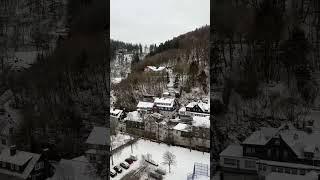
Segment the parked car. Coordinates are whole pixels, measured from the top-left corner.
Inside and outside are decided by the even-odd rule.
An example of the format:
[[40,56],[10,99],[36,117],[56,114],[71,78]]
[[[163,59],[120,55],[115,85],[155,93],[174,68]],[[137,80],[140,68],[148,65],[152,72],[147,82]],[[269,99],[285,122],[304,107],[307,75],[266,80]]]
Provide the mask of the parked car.
[[134,161],[130,158],[128,158],[124,160],[129,164],[132,164]]
[[117,174],[117,172],[115,170],[111,169],[110,170],[110,175],[111,177],[115,177]]
[[126,169],[127,169],[131,166],[126,162],[122,162],[121,164],[120,162],[120,166]]
[[113,168],[117,173],[121,173],[122,172],[122,168],[118,165],[114,166]]
[[158,172],[152,171],[150,172],[149,173],[150,177],[151,177],[157,180],[162,180],[163,178],[163,176],[162,175],[157,173]]
[[166,173],[166,171],[164,169],[158,168],[154,171],[157,172],[158,174],[165,175]]

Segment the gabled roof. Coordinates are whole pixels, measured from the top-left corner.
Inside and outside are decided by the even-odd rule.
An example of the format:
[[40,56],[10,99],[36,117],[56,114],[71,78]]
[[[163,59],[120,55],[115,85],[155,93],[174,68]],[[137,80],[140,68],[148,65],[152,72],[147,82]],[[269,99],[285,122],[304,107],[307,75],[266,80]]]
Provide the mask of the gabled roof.
[[146,67],[153,71],[158,72],[156,71],[161,71],[165,69],[165,67],[160,67],[162,66],[158,67],[152,66],[148,66]]
[[137,104],[137,108],[153,108],[154,104],[155,103],[149,102],[147,102],[139,101],[138,106]]
[[265,145],[278,131],[278,129],[274,128],[261,128],[261,130],[253,132],[242,144],[260,145]]
[[86,141],[87,144],[100,145],[110,145],[110,138],[109,136],[110,132],[108,128],[102,127],[94,127]]
[[76,180],[99,180],[102,178],[97,177],[94,172],[94,166],[88,162],[88,160],[83,156],[82,156],[69,160],[65,159],[61,159],[59,163],[54,166],[56,170],[54,175],[51,179],[53,180],[68,179],[68,178]]
[[23,151],[19,151],[17,150],[15,155],[11,156],[10,155],[10,148],[5,148],[7,149],[3,149],[0,155],[0,161],[9,163],[21,166],[27,163],[26,167],[22,173],[21,173],[0,168],[0,174],[4,174],[10,176],[18,177],[23,179],[27,179],[29,175],[40,158],[41,156],[42,155]]
[[191,128],[190,125],[182,123],[178,123],[173,129],[179,131],[190,132]]
[[[162,107],[167,107],[171,106],[170,107],[174,105],[175,98],[155,98],[154,102],[157,106]],[[168,105],[163,105],[163,104],[167,104]]]
[[208,112],[209,114],[210,110],[210,104],[201,102],[191,102],[185,107],[190,108],[192,108],[197,105],[203,112]]

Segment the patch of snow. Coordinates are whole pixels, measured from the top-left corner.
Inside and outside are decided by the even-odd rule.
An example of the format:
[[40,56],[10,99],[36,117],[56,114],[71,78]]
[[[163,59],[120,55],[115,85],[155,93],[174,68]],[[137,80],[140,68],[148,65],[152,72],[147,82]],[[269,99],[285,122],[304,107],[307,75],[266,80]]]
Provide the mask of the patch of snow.
[[[131,146],[126,147],[120,151],[113,155],[114,166],[110,161],[110,167],[112,168],[116,165],[122,162],[131,155],[137,155],[138,161],[131,164],[129,170],[123,170],[123,172],[112,179],[117,180],[121,179],[124,175],[130,171],[138,168],[141,160],[142,155],[150,154],[152,159],[159,164],[160,168],[165,169],[167,173],[164,177],[164,180],[174,180],[187,179],[187,175],[192,171],[193,173],[194,163],[210,164],[210,154],[192,150],[191,152],[189,149],[175,146],[169,146],[165,144],[161,143],[157,143],[145,140],[139,140]],[[176,157],[176,165],[171,166],[171,173],[169,173],[169,169],[167,165],[162,165],[163,159],[163,154],[167,151],[173,153]]]

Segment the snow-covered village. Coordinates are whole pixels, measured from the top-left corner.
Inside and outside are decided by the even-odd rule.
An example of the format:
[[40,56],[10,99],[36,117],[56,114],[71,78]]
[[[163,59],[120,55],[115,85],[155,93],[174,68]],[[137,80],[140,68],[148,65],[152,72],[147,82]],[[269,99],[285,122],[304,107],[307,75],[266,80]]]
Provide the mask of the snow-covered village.
[[[111,138],[110,151],[110,173],[111,179],[120,180],[132,179],[143,180],[154,180],[158,179],[173,180],[183,180],[210,179],[210,128],[209,39],[210,29],[208,25],[209,21],[200,25],[187,25],[193,28],[175,32],[173,26],[166,26],[166,20],[159,19],[166,11],[178,26],[183,26],[182,21],[176,13],[185,13],[186,9],[174,7],[168,8],[170,1],[149,1],[141,0],[131,4],[128,0],[113,0],[111,4],[111,59],[110,80],[111,84],[110,103],[110,134]],[[151,9],[157,11],[151,14],[150,20],[146,17],[136,22],[132,22],[119,16],[119,7],[125,13],[120,16],[131,19],[128,14],[138,12],[135,18],[140,19],[139,14],[149,14]],[[128,23],[129,32],[121,33],[123,31],[116,25]],[[189,1],[185,1],[187,7],[195,6]],[[158,40],[164,33],[173,34]],[[163,27],[156,30],[156,23]],[[141,23],[150,25],[148,26],[139,27]],[[158,31],[148,35],[152,29]],[[209,5],[209,1],[203,1],[204,4]]]

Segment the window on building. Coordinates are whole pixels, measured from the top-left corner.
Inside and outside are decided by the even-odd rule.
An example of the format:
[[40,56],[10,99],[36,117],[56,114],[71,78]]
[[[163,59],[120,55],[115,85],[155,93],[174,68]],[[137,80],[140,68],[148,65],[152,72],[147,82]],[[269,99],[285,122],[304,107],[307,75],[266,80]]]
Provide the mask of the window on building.
[[235,166],[236,164],[236,160],[235,159],[225,158],[224,159],[224,164],[226,165],[230,165]]
[[297,174],[297,170],[298,171],[295,167],[293,170],[292,168],[292,174]]
[[284,149],[283,156],[284,154],[284,159],[287,159],[288,155],[288,152],[285,150]]
[[256,162],[254,161],[249,160],[245,160],[245,167],[248,168],[256,168]]
[[306,173],[304,169],[300,169],[300,175],[305,175]]
[[17,164],[15,167],[16,172],[17,171],[21,170],[20,169],[20,168]]
[[270,159],[271,156],[271,149],[268,149],[267,154]]
[[3,145],[6,145],[7,144],[6,139],[3,139],[1,140]]
[[43,162],[38,162],[35,167],[35,170],[39,170],[43,168]]
[[282,167],[278,167],[277,170],[277,172],[282,173],[283,173],[283,168]]
[[271,169],[272,172],[276,172],[276,167],[274,166],[272,166]]
[[14,170],[15,166],[14,164],[10,164],[11,166],[11,170]]
[[290,168],[285,168],[285,173],[290,174]]
[[1,162],[2,169],[3,168],[7,167],[6,166],[6,163],[5,162]]
[[263,171],[266,171],[266,165],[263,165]]

